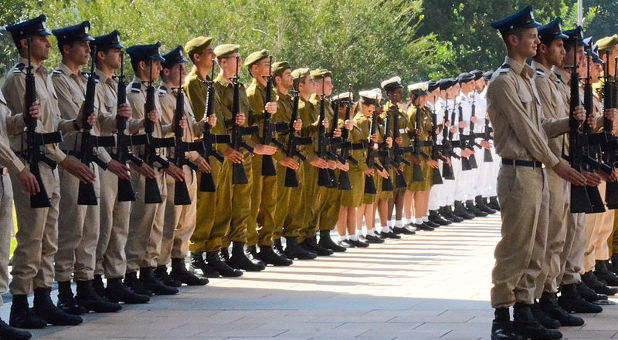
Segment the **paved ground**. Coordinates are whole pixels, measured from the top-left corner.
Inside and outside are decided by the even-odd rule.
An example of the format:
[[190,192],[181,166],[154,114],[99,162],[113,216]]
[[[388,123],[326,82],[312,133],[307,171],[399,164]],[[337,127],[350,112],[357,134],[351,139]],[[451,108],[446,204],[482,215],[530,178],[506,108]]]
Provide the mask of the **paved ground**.
[[[263,273],[247,273],[239,279],[213,279],[207,287],[183,288],[181,294],[171,297],[155,297],[149,305],[125,307],[122,312],[109,315],[88,315],[84,324],[76,327],[51,327],[34,333],[42,338],[56,339],[145,338],[168,339],[190,338],[199,339],[236,339],[259,338],[294,339],[488,339],[492,313],[489,304],[490,273],[493,262],[492,250],[499,237],[499,216],[485,218],[441,228],[431,233],[424,233],[367,249],[351,249],[347,253],[312,261],[299,261],[289,268],[269,268]],[[586,326],[562,329],[567,339],[609,339],[618,335],[618,306],[609,306],[604,313],[585,317]],[[9,305],[4,305],[0,310],[3,319],[8,320]]]

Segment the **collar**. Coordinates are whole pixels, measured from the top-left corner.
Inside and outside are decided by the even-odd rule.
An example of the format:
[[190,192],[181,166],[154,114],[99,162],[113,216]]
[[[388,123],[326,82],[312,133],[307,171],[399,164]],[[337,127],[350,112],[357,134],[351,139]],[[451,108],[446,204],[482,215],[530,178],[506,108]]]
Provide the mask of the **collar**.
[[509,65],[512,71],[516,73],[517,74],[531,78],[533,77],[535,71],[528,65],[524,63],[523,65],[514,60],[514,59],[507,56],[506,58],[505,56],[505,63]]
[[95,69],[95,74],[101,84],[106,84],[114,82],[112,77],[108,77],[105,73],[96,68]]
[[64,74],[68,76],[77,76],[81,75],[81,71],[80,73],[79,70],[77,74],[74,74],[72,70],[65,64],[61,62],[56,69],[57,70],[61,71]]
[[[40,72],[44,77],[47,76],[48,72],[48,71],[43,65],[43,64],[38,65],[40,66],[33,66],[33,70],[32,71],[33,73],[37,73]],[[18,63],[20,63],[26,66],[28,65],[28,59],[20,56],[18,60]]]
[[552,71],[554,72],[558,79],[560,79],[563,83],[568,84],[570,83],[571,76],[569,72],[559,67],[554,66],[553,68],[552,66]]

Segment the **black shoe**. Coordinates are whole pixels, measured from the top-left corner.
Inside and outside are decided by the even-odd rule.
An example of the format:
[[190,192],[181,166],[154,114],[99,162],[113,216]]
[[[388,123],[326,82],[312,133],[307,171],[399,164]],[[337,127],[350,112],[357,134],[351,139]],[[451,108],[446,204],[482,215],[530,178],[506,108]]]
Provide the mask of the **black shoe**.
[[[570,313],[599,313],[603,311],[602,307],[594,304],[585,300],[578,292],[575,284],[570,284],[561,286],[561,295],[558,299],[558,304],[566,311]],[[597,293],[591,292],[595,294]]]
[[481,196],[476,196],[475,199],[475,204],[476,208],[488,214],[493,214],[497,213],[497,211],[488,206],[486,202],[487,202],[485,198]]
[[343,240],[341,240],[338,242],[338,246],[339,245],[346,248],[346,249],[349,248],[356,248],[351,244],[349,243],[347,239]]
[[25,295],[13,295],[10,314],[9,324],[13,327],[25,329],[41,329],[47,327],[47,322],[37,316],[34,312],[28,305],[27,296]]
[[584,324],[584,320],[581,318],[570,314],[566,311],[558,304],[558,300],[556,294],[544,292],[539,302],[540,307],[549,317],[558,321],[561,326],[580,326]]
[[611,288],[599,281],[595,274],[591,270],[582,275],[582,280],[586,285],[597,293],[597,294],[614,295],[618,292],[618,289]]
[[243,271],[232,268],[228,265],[221,256],[221,254],[218,250],[214,252],[206,252],[206,264],[211,268],[215,270],[223,277],[239,277],[243,275]]
[[477,208],[474,203],[473,200],[467,200],[465,203],[465,207],[468,212],[476,217],[485,217],[489,214]]
[[598,294],[593,290],[589,287],[582,281],[581,283],[576,286],[576,289],[579,295],[587,301],[593,303],[597,301],[603,301],[608,300],[608,296],[604,294]]
[[393,231],[395,234],[412,235],[416,233],[414,232],[413,232],[403,227],[393,227]]
[[595,264],[595,269],[594,273],[600,281],[604,281],[608,286],[618,286],[618,276],[608,268],[609,264],[608,261],[603,261],[597,260]]
[[261,261],[254,258],[251,252],[246,249],[243,242],[233,242],[232,255],[228,262],[231,267],[238,269],[249,271],[261,271],[265,269],[266,265]]
[[120,278],[115,278],[113,279],[108,279],[108,285],[106,289],[105,295],[108,301],[116,303],[123,302],[127,304],[142,304],[146,303],[150,301],[150,297],[146,295],[138,294],[132,291],[130,288],[123,284]]
[[270,246],[261,246],[259,251],[258,258],[266,264],[270,264],[276,266],[289,266],[293,264],[293,260],[291,260],[286,257],[276,253],[275,249]]
[[197,277],[194,273],[190,272],[186,267],[184,258],[172,258],[172,268],[169,276],[173,279],[189,286],[202,286],[207,285],[209,281],[205,278],[201,278]]
[[434,228],[424,223],[419,223],[421,224],[415,224],[415,228],[418,230],[425,231],[431,231],[435,230]]
[[150,267],[141,267],[140,270],[140,280],[144,286],[146,288],[152,291],[156,295],[174,295],[179,292],[177,288],[168,286],[161,282],[159,278],[153,273],[153,269]]
[[284,253],[284,249],[282,243],[281,238],[277,239],[274,239],[273,242],[274,243],[273,247],[278,250],[278,252],[282,254]]
[[107,301],[96,293],[92,285],[92,281],[76,281],[77,286],[77,290],[76,299],[77,303],[90,311],[93,311],[97,313],[109,313],[116,312],[121,310],[121,306],[117,303]]
[[334,252],[345,252],[346,248],[340,246],[333,241],[330,235],[330,231],[326,230],[322,230],[324,231],[320,231],[320,239],[318,244],[320,247],[332,250]]
[[105,297],[105,289],[101,275],[94,275],[93,286],[94,289],[97,294],[102,297]]
[[137,294],[148,296],[152,296],[153,292],[149,289],[144,286],[142,282],[137,277],[137,272],[133,272],[125,274],[124,284],[134,292]]
[[0,339],[5,340],[26,340],[31,338],[31,333],[26,331],[20,330],[16,328],[10,326],[0,319]]
[[403,227],[410,232],[410,235],[415,235],[417,230],[414,224],[412,223],[405,226]]
[[441,226],[445,226],[450,224],[450,221],[445,219],[440,215],[438,211],[434,210],[430,210],[429,213],[429,217],[428,215],[429,220],[436,224]]
[[461,201],[455,201],[454,206],[455,208],[453,212],[454,215],[463,219],[468,220],[472,219],[476,216],[475,215],[470,213],[465,207]]
[[182,286],[182,282],[179,281],[175,279],[168,274],[167,267],[166,265],[159,265],[153,272],[154,274],[164,285],[177,288]]
[[618,275],[618,254],[616,255],[612,255],[611,259],[611,263],[608,267],[608,269]]
[[508,308],[500,308],[495,310],[495,317],[492,323],[491,334],[491,340],[525,340],[514,332]]
[[288,237],[290,238],[286,238],[286,247],[284,253],[286,257],[293,260],[297,259],[304,260],[312,260],[316,258],[317,254],[313,252],[308,251],[299,245],[297,239],[292,237]]
[[227,263],[229,263],[230,257],[229,251],[228,247],[225,247],[220,250],[221,258]]
[[428,219],[427,221],[423,221],[423,223],[435,229],[440,227],[440,224],[435,223]]
[[61,309],[64,312],[71,315],[80,315],[88,313],[88,309],[78,304],[73,294],[70,281],[63,281],[58,283],[58,300],[57,307]]
[[40,319],[44,320],[49,324],[60,326],[68,326],[81,324],[83,320],[80,316],[67,314],[57,307],[53,305],[50,295],[50,288],[36,288],[34,291],[34,305],[33,310]]
[[398,235],[397,235],[391,231],[387,232],[382,231],[381,233],[380,231],[380,236],[384,239],[399,239],[402,238]]
[[348,239],[347,242],[357,248],[367,248],[369,247],[369,243],[366,243],[359,240],[354,240]]
[[318,256],[329,256],[333,254],[334,253],[332,250],[322,247],[317,244],[316,236],[307,239],[301,243],[301,245],[305,250],[310,251],[314,253]]
[[500,204],[499,204],[497,196],[491,196],[489,199],[489,204],[488,202],[487,206],[494,210],[499,211],[500,211]]
[[513,327],[516,333],[523,337],[535,339],[562,339],[562,333],[556,330],[548,329],[541,325],[535,318],[532,313],[531,305],[516,303],[514,307],[514,318]]
[[451,220],[455,223],[459,223],[464,221],[465,220],[461,217],[457,216],[453,213],[453,211],[452,207],[447,205],[441,208],[442,210],[441,215]]
[[384,239],[383,239],[379,237],[374,235],[368,234],[366,237],[367,242],[370,244],[381,244],[385,242]]
[[544,327],[550,329],[559,329],[561,325],[559,321],[552,318],[548,315],[541,309],[539,304],[536,301],[531,307],[532,313],[535,319]]
[[211,266],[206,263],[204,259],[204,252],[197,252],[195,253],[191,253],[191,268],[195,270],[200,270],[203,276],[207,278],[217,278],[221,276],[221,274]]

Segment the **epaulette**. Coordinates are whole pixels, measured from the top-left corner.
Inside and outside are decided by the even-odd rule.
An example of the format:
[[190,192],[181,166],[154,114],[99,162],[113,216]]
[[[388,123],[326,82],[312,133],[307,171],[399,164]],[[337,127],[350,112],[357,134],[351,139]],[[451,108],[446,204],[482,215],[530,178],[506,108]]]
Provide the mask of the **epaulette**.
[[557,83],[562,83],[563,81],[560,75],[556,73],[553,74],[555,75],[557,79]]
[[52,74],[62,74],[64,73],[60,70],[56,69],[52,71]]
[[504,64],[498,69],[498,73],[501,74],[506,73],[510,71],[510,65],[506,63]]
[[18,63],[15,67],[14,73],[20,73],[25,69],[26,65],[23,63]]
[[159,95],[162,96],[168,93],[167,90],[167,88],[163,86],[160,86],[158,89]]
[[141,91],[141,84],[138,82],[134,82],[131,87],[131,92],[134,93],[140,93]]
[[536,69],[535,71],[538,76],[542,76],[543,77],[545,76],[545,72],[541,69]]

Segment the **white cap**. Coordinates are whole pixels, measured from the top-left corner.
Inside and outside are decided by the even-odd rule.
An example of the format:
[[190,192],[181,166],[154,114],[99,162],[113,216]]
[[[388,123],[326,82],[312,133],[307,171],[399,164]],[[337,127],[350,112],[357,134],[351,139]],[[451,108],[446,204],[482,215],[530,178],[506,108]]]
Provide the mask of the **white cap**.
[[419,82],[421,83],[417,83],[408,85],[408,91],[416,91],[414,90],[423,91],[428,91],[428,82]]
[[397,84],[401,85],[401,78],[398,76],[396,76],[389,79],[382,81],[381,86],[385,90],[387,86],[393,84]]
[[340,100],[353,100],[353,93],[351,92],[344,92],[333,97],[332,99],[333,101]]

